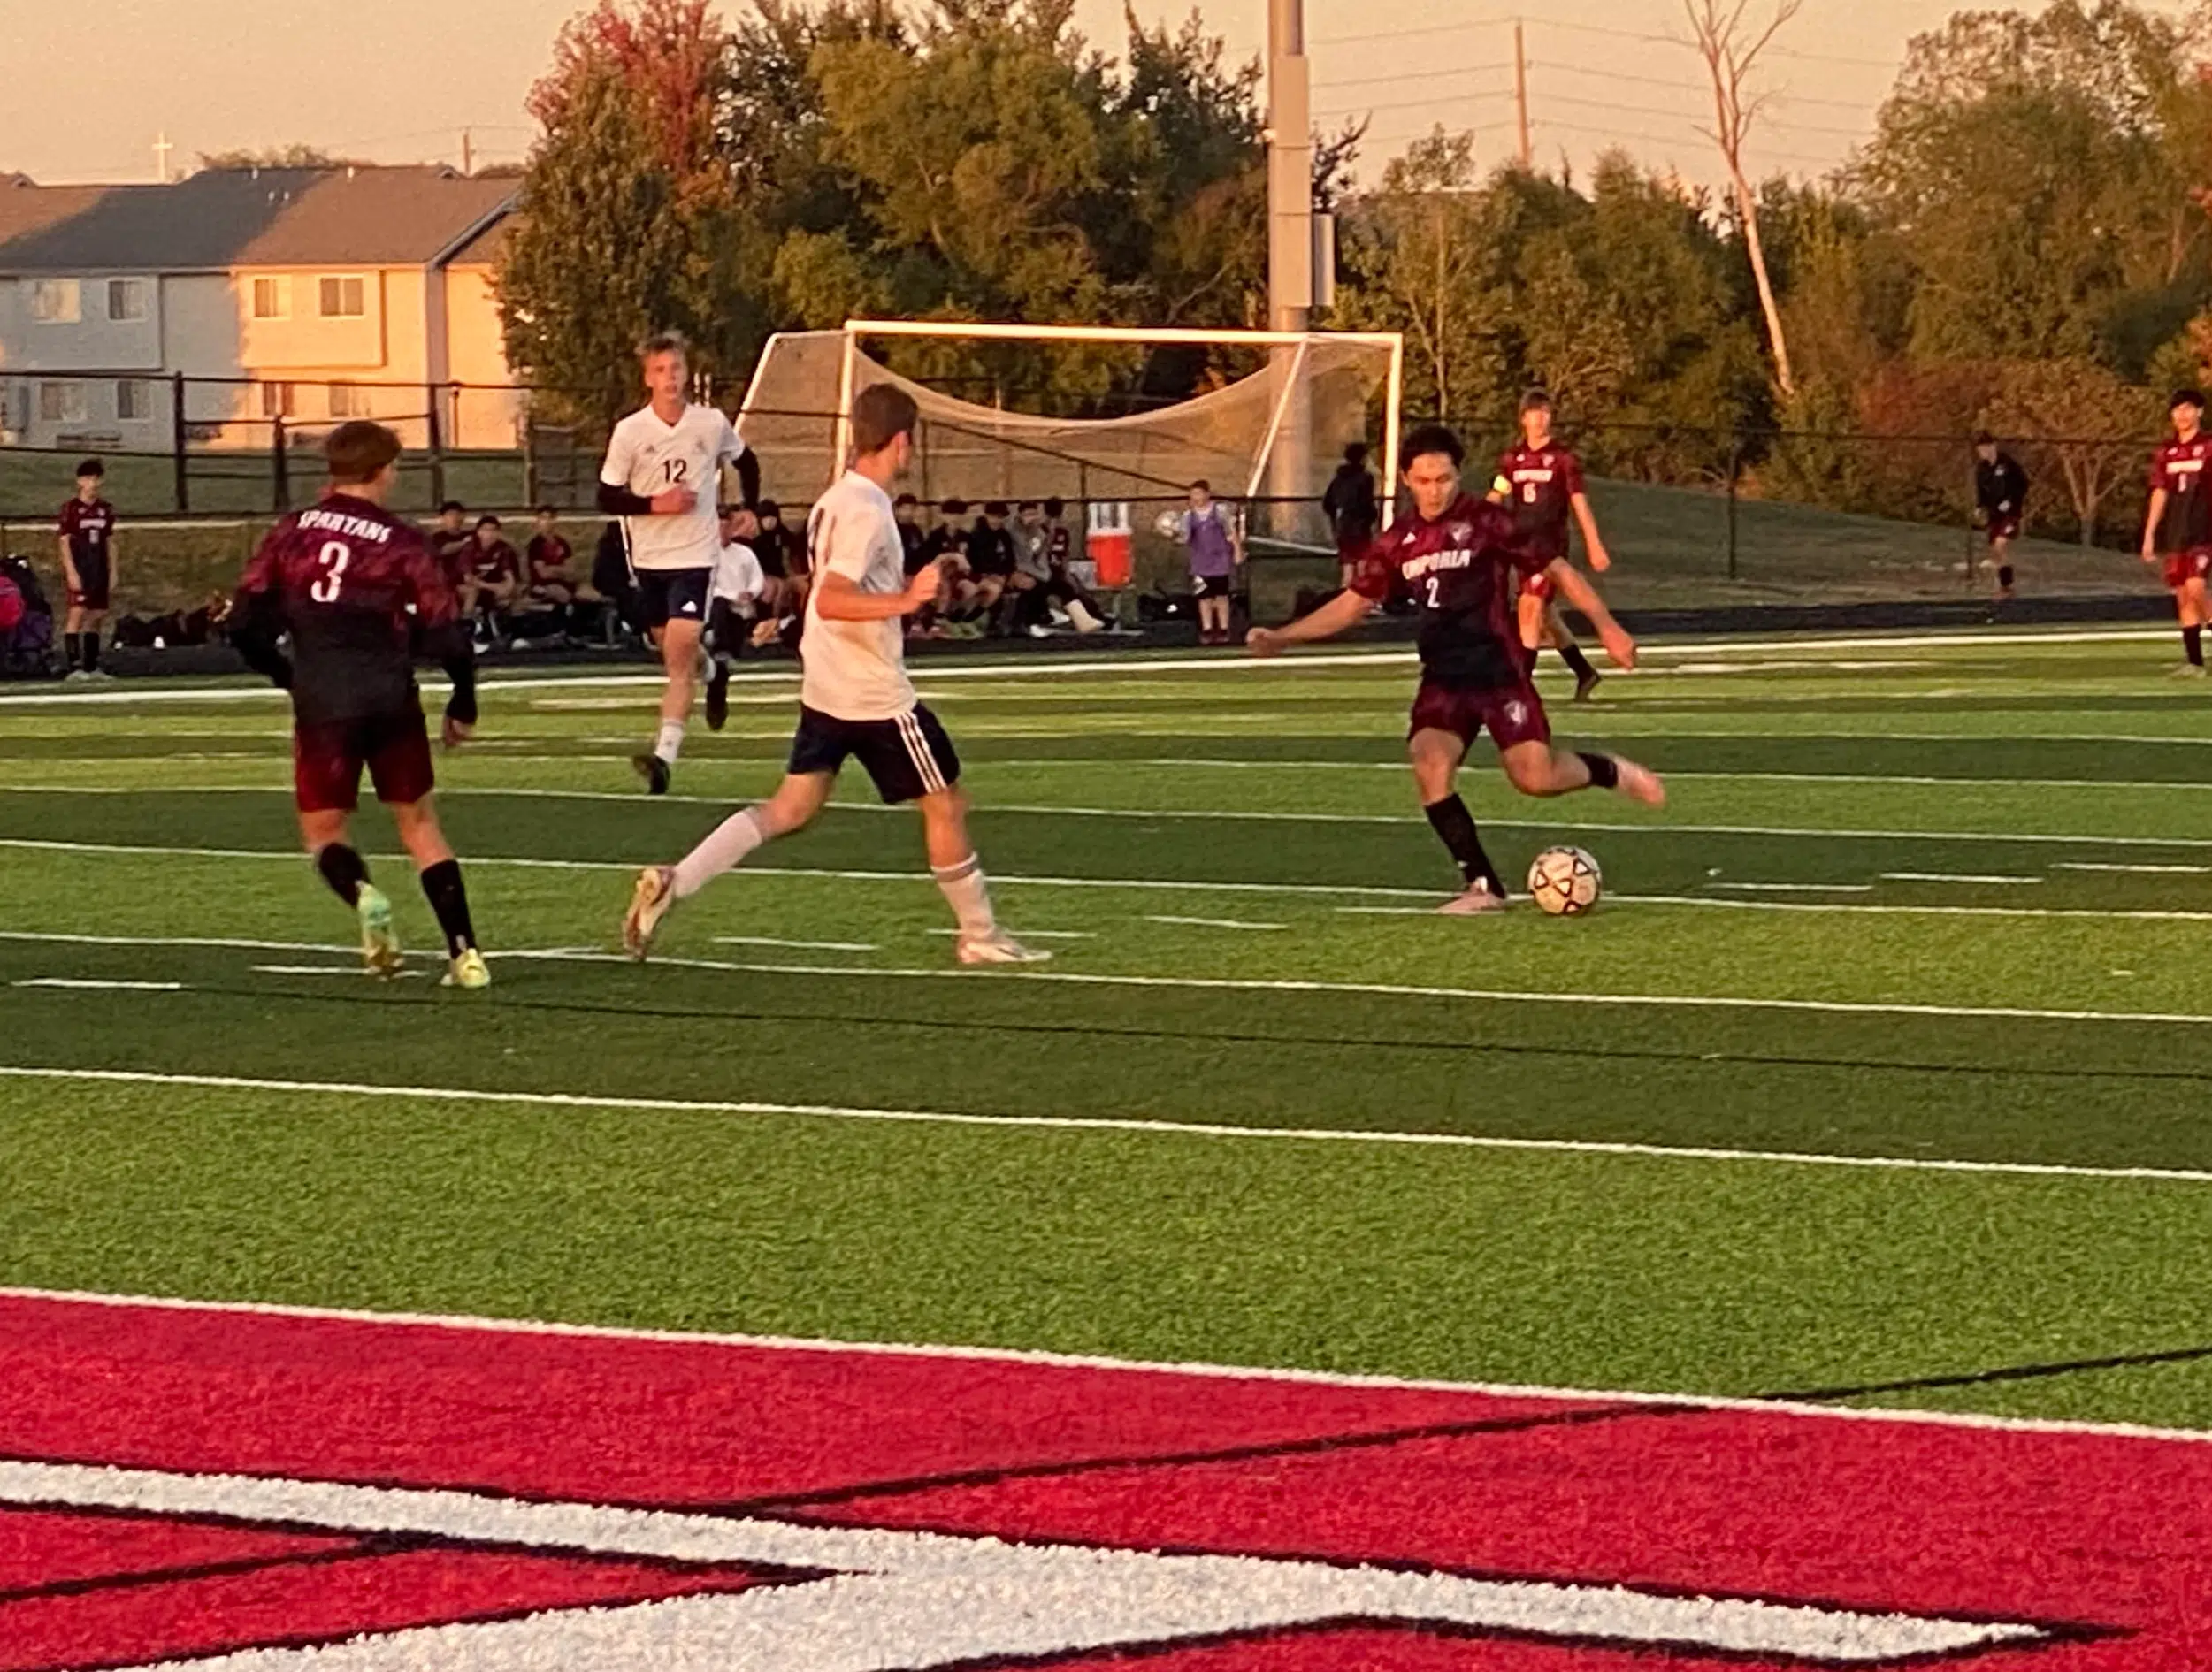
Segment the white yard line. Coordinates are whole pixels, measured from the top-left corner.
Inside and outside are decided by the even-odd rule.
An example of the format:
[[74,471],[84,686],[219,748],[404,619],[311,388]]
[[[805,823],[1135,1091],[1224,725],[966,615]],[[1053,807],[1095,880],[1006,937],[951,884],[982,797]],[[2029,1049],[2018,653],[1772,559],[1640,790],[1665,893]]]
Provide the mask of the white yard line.
[[172,981],[42,977],[13,981],[9,984],[15,988],[30,988],[102,990],[155,991],[170,992],[185,990],[184,984]]
[[651,1113],[710,1114],[1021,1130],[1270,1142],[1561,1154],[1626,1159],[1766,1164],[1861,1171],[2212,1185],[2212,1170],[1889,1157],[1392,1130],[1283,1127],[1101,1116],[997,1115],[956,1111],[615,1096],[4,1064],[0,1079],[179,1088],[325,1097],[344,1096],[440,1103],[470,1103],[525,1108],[599,1109]]
[[716,944],[751,945],[794,950],[809,950],[858,952],[873,952],[881,950],[877,943],[722,935],[713,937]]
[[1879,874],[1883,881],[1939,883],[1963,883],[1979,885],[2039,885],[2047,881],[2045,877],[1987,874],[1965,874],[1906,872],[1886,872]]
[[1768,1412],[1851,1423],[1878,1422],[1992,1432],[2070,1435],[2184,1444],[2212,1444],[2212,1431],[1957,1412],[1831,1405],[1674,1392],[1581,1388],[1403,1377],[1285,1367],[1144,1360],[993,1346],[875,1341],[649,1328],[455,1314],[386,1312],[273,1302],[126,1294],[0,1285],[0,1299],[121,1309],[151,1309],[198,1315],[349,1323],[400,1330],[433,1329],[464,1334],[724,1347],[739,1349],[976,1362],[1358,1389],[1406,1390],[1496,1397]]
[[2053,869],[2090,873],[2111,873],[2138,874],[2212,874],[2212,866],[2065,862],[2054,862]]
[[1742,891],[1789,893],[1808,892],[1862,894],[1873,892],[1873,885],[1833,883],[1734,881],[1718,881],[1703,884],[1707,889]]
[[[2108,791],[2212,790],[2212,781],[2123,780],[1752,771],[1735,772],[1668,770],[1662,775],[1669,782],[1755,783],[1921,787],[1953,789],[2073,789]],[[1102,764],[1213,770],[1376,771],[1404,775],[1409,770],[1403,760],[1364,761],[1149,758],[1128,762],[1106,762],[1095,757],[1048,757],[1020,761],[979,761],[978,769],[1059,767],[1097,769]],[[1789,740],[1792,733],[1728,734]],[[1657,730],[1645,735],[1662,739],[1675,735]]]
[[1142,920],[1154,924],[1239,930],[1282,930],[1289,928],[1284,923],[1161,914],[1148,914]]

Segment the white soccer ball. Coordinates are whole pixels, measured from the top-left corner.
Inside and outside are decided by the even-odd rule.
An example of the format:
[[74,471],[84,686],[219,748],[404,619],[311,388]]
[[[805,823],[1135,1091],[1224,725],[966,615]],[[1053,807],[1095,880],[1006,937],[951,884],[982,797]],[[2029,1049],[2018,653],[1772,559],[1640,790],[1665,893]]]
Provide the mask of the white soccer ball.
[[1532,863],[1527,878],[1527,889],[1538,905],[1550,915],[1572,916],[1588,913],[1599,900],[1603,889],[1602,873],[1596,859],[1585,851],[1571,846],[1556,846],[1539,853]]
[[1162,538],[1171,540],[1180,539],[1182,533],[1182,511],[1168,508],[1161,512],[1155,520],[1153,526],[1157,534]]

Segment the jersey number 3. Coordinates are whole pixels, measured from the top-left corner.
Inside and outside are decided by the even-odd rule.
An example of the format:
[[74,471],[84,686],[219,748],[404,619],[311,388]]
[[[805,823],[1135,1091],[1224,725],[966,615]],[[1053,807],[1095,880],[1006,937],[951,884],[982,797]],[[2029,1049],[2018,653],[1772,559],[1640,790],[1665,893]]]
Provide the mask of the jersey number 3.
[[321,573],[309,586],[310,597],[316,602],[328,604],[336,601],[341,591],[343,575],[350,560],[350,548],[344,541],[330,540],[321,547],[318,557]]

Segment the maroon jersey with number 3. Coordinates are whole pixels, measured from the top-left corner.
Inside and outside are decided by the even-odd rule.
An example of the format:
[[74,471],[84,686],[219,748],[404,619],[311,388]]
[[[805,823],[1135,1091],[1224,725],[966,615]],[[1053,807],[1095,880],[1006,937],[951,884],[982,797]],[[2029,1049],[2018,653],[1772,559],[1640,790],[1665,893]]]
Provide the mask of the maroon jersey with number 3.
[[296,719],[302,726],[411,712],[418,701],[412,665],[414,636],[420,630],[453,622],[459,611],[454,589],[420,531],[365,500],[333,492],[315,507],[287,515],[272,529],[245,571],[241,595],[273,594],[292,638],[293,697]]
[[1516,612],[1520,572],[1542,571],[1547,560],[1535,553],[1506,509],[1464,492],[1438,519],[1408,515],[1371,543],[1351,584],[1357,593],[1381,603],[1396,592],[1411,599],[1422,613],[1417,645],[1426,680],[1457,688],[1504,689],[1523,683],[1527,660],[1519,645]]

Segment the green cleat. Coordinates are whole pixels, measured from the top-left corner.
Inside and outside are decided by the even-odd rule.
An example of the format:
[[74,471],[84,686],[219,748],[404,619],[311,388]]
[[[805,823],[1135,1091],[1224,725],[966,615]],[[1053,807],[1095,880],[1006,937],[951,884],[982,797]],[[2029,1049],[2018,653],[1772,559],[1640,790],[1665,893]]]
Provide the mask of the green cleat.
[[393,923],[392,907],[387,897],[373,886],[364,882],[359,888],[356,908],[362,931],[362,952],[368,973],[386,980],[396,976],[403,966],[403,956]]
[[442,986],[471,990],[480,990],[489,987],[492,978],[486,960],[478,950],[471,948],[451,960],[448,973],[441,981]]

